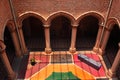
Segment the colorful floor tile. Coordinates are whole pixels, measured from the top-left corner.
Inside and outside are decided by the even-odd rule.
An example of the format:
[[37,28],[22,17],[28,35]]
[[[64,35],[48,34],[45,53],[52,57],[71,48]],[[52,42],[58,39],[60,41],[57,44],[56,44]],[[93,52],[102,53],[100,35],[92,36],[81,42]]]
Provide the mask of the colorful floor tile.
[[45,79],[48,80],[82,80],[77,77],[71,72],[52,72],[52,74],[47,78]]
[[[26,80],[24,79],[31,80],[95,80],[99,78],[106,78],[105,71],[103,65],[98,70],[94,68],[90,65],[89,65],[82,61],[78,59],[78,53],[72,54],[71,54],[67,52],[53,52],[52,54],[48,54],[48,55],[43,52],[30,52],[30,53],[26,60],[27,61],[26,66],[23,66],[27,68],[25,69],[21,68],[19,72],[22,73],[23,71],[24,75],[18,75],[18,79],[21,79]],[[96,61],[101,63],[102,64],[100,59],[96,54],[90,53],[85,53],[83,54],[90,58],[94,59]],[[33,58],[35,58],[36,63],[33,67],[31,64],[31,61],[29,61]]]

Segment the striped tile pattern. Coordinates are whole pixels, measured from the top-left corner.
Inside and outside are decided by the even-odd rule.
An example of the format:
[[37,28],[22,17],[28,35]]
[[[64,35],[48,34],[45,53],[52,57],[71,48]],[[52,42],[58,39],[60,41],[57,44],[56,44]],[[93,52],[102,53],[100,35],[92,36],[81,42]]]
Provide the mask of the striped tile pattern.
[[[77,77],[84,80],[86,79],[90,80],[88,79],[94,80],[100,78],[106,78],[105,71],[103,66],[98,70],[95,69],[89,65],[88,65],[85,63],[79,60],[78,60],[77,55],[79,52],[74,53],[76,54],[72,54],[66,51],[57,51],[55,52],[50,53],[52,54],[47,54],[44,52],[30,52],[30,54],[24,58],[21,62],[21,66],[23,64],[26,66],[21,67],[19,71],[18,78],[18,79],[22,79],[39,80],[44,80],[50,76],[54,72],[72,72],[72,74],[73,74]],[[100,58],[95,54],[91,52],[81,52],[79,53],[84,54],[89,57],[97,61],[101,62]],[[30,63],[30,59],[34,57],[35,59],[36,63],[33,67]],[[62,80],[62,75],[61,78]],[[63,59],[64,57],[64,61]],[[70,77],[69,75],[68,77]],[[52,79],[54,80],[54,78]]]

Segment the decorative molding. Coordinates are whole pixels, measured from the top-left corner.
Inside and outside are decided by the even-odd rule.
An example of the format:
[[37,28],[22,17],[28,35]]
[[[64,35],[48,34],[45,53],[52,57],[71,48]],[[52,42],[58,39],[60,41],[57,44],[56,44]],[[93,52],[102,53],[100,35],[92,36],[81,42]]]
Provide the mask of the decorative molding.
[[22,21],[27,18],[31,16],[32,16],[38,19],[44,24],[46,23],[46,19],[38,13],[33,11],[27,11],[25,12],[20,15],[19,14],[18,20],[18,24],[22,25]]
[[73,24],[77,21],[76,20],[72,14],[68,12],[64,11],[57,11],[59,12],[55,12],[49,15],[46,22],[49,24],[50,24],[53,19],[59,16],[63,16],[67,18],[71,21],[71,24]]
[[80,21],[81,20],[85,17],[89,16],[93,16],[97,18],[99,22],[99,24],[103,24],[105,22],[104,17],[102,14],[95,11],[90,11],[86,12],[82,14],[78,17],[77,17],[76,21],[77,19],[76,23],[79,23]]

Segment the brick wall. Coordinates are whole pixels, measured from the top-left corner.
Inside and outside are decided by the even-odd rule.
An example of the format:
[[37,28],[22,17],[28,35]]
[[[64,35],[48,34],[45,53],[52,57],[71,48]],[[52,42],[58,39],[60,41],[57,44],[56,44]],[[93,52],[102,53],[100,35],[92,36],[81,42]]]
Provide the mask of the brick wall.
[[[0,40],[3,39],[4,35],[4,29],[8,20],[12,17],[11,16],[9,5],[8,0],[0,0]],[[7,74],[4,64],[3,65],[1,58],[0,61],[0,80],[4,80],[4,79],[7,75]]]
[[114,17],[118,19],[120,23],[120,0],[113,0],[113,3],[111,8],[110,17]]
[[65,11],[70,13],[74,15],[73,16],[77,18],[77,17],[86,12],[91,11],[95,11],[100,13],[104,16],[106,15],[106,11],[109,3],[109,0],[84,0],[85,1],[81,0],[13,0],[16,11],[17,14],[19,15],[27,11],[33,11],[37,12],[42,15],[42,16],[47,17],[54,12],[61,11]]
[[[90,0],[83,0],[85,1],[81,0],[12,0],[14,4],[16,13],[18,16],[25,12],[29,11],[33,11],[38,13],[45,18],[49,18],[47,17],[49,16],[53,13],[59,11],[64,11],[68,12],[74,16],[76,18],[77,18],[81,15],[89,11],[94,11],[99,13],[104,16],[105,18],[108,7],[109,3],[110,0],[94,0],[88,1]],[[10,10],[8,1],[7,0],[3,0],[1,1],[0,2],[0,39],[4,38],[3,37],[3,33],[5,25],[8,19],[9,20],[11,17]],[[120,1],[118,0],[113,0],[112,8],[110,9],[112,9],[110,15],[110,17],[114,17],[119,19],[117,20],[120,20],[120,11],[119,7]]]
[[5,27],[7,22],[11,17],[11,15],[9,5],[8,0],[1,0],[0,3],[0,39],[3,39],[4,30],[4,26]]

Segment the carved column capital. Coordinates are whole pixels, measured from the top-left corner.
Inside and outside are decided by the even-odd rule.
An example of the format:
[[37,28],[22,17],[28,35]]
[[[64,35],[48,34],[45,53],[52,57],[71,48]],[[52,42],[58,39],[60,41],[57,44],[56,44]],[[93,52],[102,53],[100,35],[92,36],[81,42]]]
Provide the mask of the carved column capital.
[[79,27],[75,25],[73,26],[72,27],[72,28],[76,28]]
[[118,44],[120,50],[120,41]]
[[12,33],[16,31],[16,29],[14,27],[13,29],[9,29],[10,33]]
[[77,28],[79,24],[75,23],[77,24],[72,24],[70,25],[74,28]]
[[51,26],[48,24],[44,24],[44,26],[43,24],[44,28],[49,28]]
[[99,23],[99,26],[104,26],[104,24],[103,23]]
[[18,26],[18,29],[22,29],[22,26]]
[[3,41],[0,41],[0,51],[1,55],[2,53],[6,48],[6,46]]
[[106,27],[105,26],[105,30],[111,32],[111,29],[110,29]]
[[7,25],[7,27],[11,33],[15,31],[16,31],[16,30],[15,26],[14,21],[10,20]]
[[110,77],[114,77],[116,73],[113,73],[111,69],[109,69],[107,73],[108,76]]
[[105,26],[103,24],[99,24],[99,29],[101,29]]

